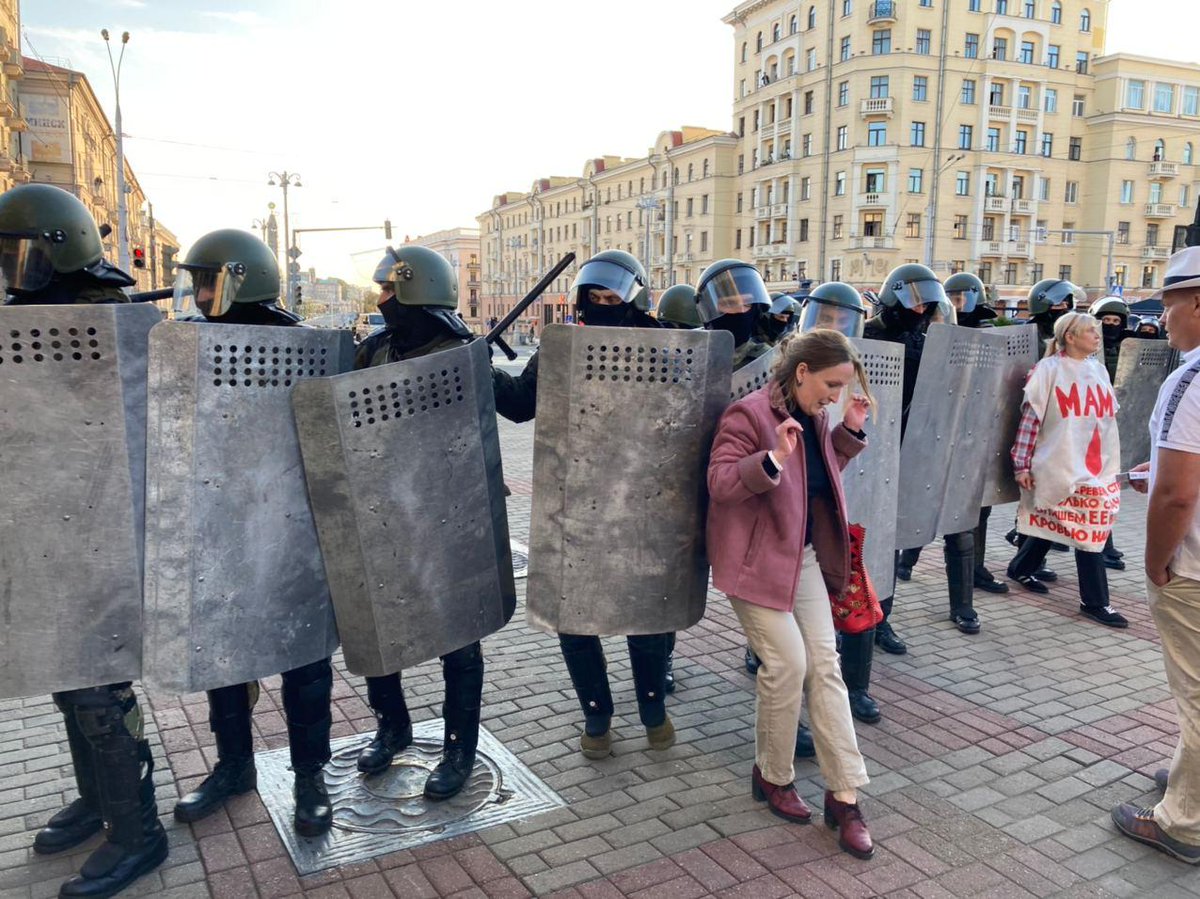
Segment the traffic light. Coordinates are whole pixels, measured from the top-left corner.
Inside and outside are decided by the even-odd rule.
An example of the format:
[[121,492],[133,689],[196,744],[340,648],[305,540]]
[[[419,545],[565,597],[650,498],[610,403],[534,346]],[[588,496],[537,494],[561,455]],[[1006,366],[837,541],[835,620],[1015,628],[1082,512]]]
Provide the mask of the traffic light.
[[135,268],[144,269],[146,266],[146,257],[144,248],[139,246],[135,246],[132,251],[133,265]]
[[385,219],[384,225],[385,235],[385,239],[390,241],[392,238],[392,225],[389,219]]
[[294,306],[297,310],[302,305],[302,286],[299,282],[294,285]]

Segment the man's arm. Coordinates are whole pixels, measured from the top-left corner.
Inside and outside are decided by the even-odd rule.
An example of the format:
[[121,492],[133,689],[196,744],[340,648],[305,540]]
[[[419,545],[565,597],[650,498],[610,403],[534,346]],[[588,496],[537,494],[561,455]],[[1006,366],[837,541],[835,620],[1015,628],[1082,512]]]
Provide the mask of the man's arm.
[[1155,479],[1150,495],[1147,515],[1145,565],[1147,575],[1156,586],[1163,586],[1171,578],[1167,567],[1192,524],[1195,509],[1200,491],[1200,454],[1161,447],[1158,451]]

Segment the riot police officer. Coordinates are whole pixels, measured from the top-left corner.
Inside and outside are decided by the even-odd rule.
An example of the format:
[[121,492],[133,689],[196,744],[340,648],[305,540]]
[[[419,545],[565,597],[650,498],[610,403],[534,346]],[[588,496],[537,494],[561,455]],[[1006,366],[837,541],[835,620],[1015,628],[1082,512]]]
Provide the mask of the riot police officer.
[[773,346],[777,344],[787,332],[791,330],[794,318],[796,303],[788,294],[778,292],[770,294],[770,305],[766,311],[760,315],[756,328],[755,338],[761,343]]
[[826,282],[813,289],[801,303],[799,327],[801,333],[820,328],[836,330],[853,339],[863,336],[867,309],[859,292],[850,285],[842,282]]
[[[474,337],[456,313],[458,302],[458,282],[450,263],[436,251],[420,246],[410,245],[388,250],[375,269],[374,280],[380,289],[379,307],[386,326],[367,338],[358,348],[354,368],[362,369],[420,357],[466,344]],[[441,656],[444,685],[442,757],[424,784],[424,795],[431,800],[445,800],[461,792],[474,766],[480,726],[484,662],[479,640]],[[413,742],[411,721],[402,687],[401,672],[389,675],[367,678],[368,702],[378,719],[378,731],[358,756],[357,768],[368,775],[386,771],[395,755]],[[496,410],[517,421],[531,416],[533,401],[520,399],[522,384],[530,390],[536,389],[537,356],[536,352],[515,387],[509,375],[497,380]],[[518,407],[528,406],[530,415],[512,414],[514,398]]]
[[[250,233],[234,229],[223,229],[208,233],[195,242],[177,271],[176,304],[187,301],[200,315],[194,320],[228,324],[280,326],[299,326],[300,318],[278,306],[280,282],[277,259],[266,244]],[[332,823],[332,809],[322,770],[330,758],[331,700],[333,678],[330,658],[325,658],[282,673],[282,692],[294,781],[294,827],[302,836],[317,836],[328,831]],[[258,684],[252,682],[208,690],[209,725],[215,736],[218,760],[211,774],[194,791],[183,797],[174,808],[175,819],[186,823],[195,822],[217,810],[227,798],[254,790],[257,784],[251,732],[251,710],[258,696]]]
[[[79,798],[54,815],[34,839],[34,851],[45,855],[72,849],[103,829],[107,838],[85,861],[79,874],[62,884],[60,897],[112,896],[163,862],[168,853],[167,836],[157,816],[151,749],[143,733],[143,716],[129,681],[55,693],[54,702],[63,715]],[[77,198],[56,186],[31,184],[16,187],[0,195],[0,269],[8,305],[56,305],[126,303],[130,299],[122,289],[136,282],[102,258],[101,236],[93,217]]]
[[[905,430],[913,397],[928,326],[935,321],[955,323],[955,314],[946,297],[943,287],[929,267],[909,262],[892,270],[881,289],[879,296],[882,311],[864,325],[864,337],[900,343],[905,349],[901,430]],[[895,633],[889,621],[894,601],[894,594],[880,601],[886,619],[876,627],[875,640],[879,647],[892,654],[905,654],[908,647]],[[974,553],[973,545],[964,542],[957,551]]]
[[[1126,338],[1135,335],[1128,328],[1130,309],[1127,303],[1120,297],[1110,296],[1098,300],[1090,306],[1089,313],[1100,321],[1102,332],[1102,342],[1105,366],[1108,372],[1111,383],[1115,384],[1121,345]],[[1126,566],[1123,560],[1123,553],[1116,549],[1113,540],[1113,535],[1111,531],[1102,552],[1102,558],[1106,567],[1116,570],[1124,570]]]
[[1054,323],[1063,315],[1072,310],[1077,303],[1083,302],[1087,295],[1078,287],[1069,281],[1050,278],[1039,281],[1031,288],[1027,300],[1027,304],[1030,320],[1038,325],[1039,336],[1043,341],[1053,338]]
[[734,338],[733,366],[736,370],[771,351],[771,346],[755,338],[755,331],[760,318],[771,306],[771,301],[761,275],[751,264],[735,259],[723,259],[709,265],[702,274],[697,289],[697,306],[706,329],[730,331]]
[[659,298],[655,317],[661,327],[679,329],[695,329],[703,326],[697,309],[695,289],[688,284],[677,284],[667,289]]

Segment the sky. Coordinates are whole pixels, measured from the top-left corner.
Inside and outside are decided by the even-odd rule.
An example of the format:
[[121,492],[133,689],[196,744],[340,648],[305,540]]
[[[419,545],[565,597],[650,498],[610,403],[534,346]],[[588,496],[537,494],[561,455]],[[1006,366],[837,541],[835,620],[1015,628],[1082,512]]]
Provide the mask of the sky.
[[[498,192],[529,190],[536,177],[581,175],[586,159],[604,155],[643,156],[661,131],[688,125],[731,129],[733,86],[732,29],[721,21],[736,0],[607,0],[602,4],[554,0],[510,0],[506,3],[418,3],[413,0],[22,0],[23,54],[84,72],[111,119],[114,107],[113,79],[100,30],[131,33],[120,75],[125,153],[161,221],[177,235],[183,247],[216,227],[249,228],[276,203],[282,229],[282,192],[268,185],[268,172],[298,172],[304,185],[288,193],[292,229],[379,225],[379,231],[300,235],[303,267],[365,284],[385,243],[382,220],[393,223],[393,242],[447,228],[473,226]],[[1193,0],[1111,0],[1107,49],[1196,62],[1195,35],[1200,29],[1200,4]]]

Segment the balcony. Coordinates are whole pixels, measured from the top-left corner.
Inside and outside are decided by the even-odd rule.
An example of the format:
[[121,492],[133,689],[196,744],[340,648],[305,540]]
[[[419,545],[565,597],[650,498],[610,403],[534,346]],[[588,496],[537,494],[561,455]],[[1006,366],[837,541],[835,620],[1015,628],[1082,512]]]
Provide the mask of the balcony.
[[860,116],[865,117],[875,115],[885,115],[890,118],[893,114],[893,98],[889,97],[873,98],[864,99],[860,101]]
[[1012,213],[1019,215],[1032,215],[1036,213],[1037,201],[1030,199],[1014,199],[1012,202]]
[[790,249],[788,242],[775,242],[755,246],[752,251],[753,259],[765,259],[791,256]]
[[1157,161],[1150,163],[1148,175],[1151,180],[1163,180],[1177,177],[1178,173],[1178,164],[1170,162]]
[[869,9],[868,24],[889,22],[893,22],[897,20],[898,6],[897,0],[874,0]]
[[651,232],[655,234],[662,233],[665,228],[665,222],[661,221],[653,221],[651,224]]
[[864,237],[851,237],[849,243],[850,249],[871,250],[869,249],[893,250],[897,247],[890,238],[882,236],[866,236]]
[[[792,129],[792,121],[788,118],[778,120],[775,124],[775,133],[778,135],[784,135],[790,133]],[[786,157],[781,154],[781,160]]]
[[1037,109],[1021,108],[1016,109],[1017,119],[1019,122],[1036,123],[1039,117],[1039,113]]
[[788,214],[788,203],[779,203],[773,205],[771,208],[773,218],[786,218]]
[[19,57],[3,63],[0,67],[5,75],[11,80],[16,80],[22,78],[24,73],[24,69]]
[[988,106],[988,114],[989,118],[1000,119],[1007,120],[1011,118],[1012,111],[1011,107],[996,105],[993,104]]
[[1002,246],[1002,242],[998,241],[985,241],[981,243],[979,255],[986,257],[1000,257],[1003,255]]
[[1010,257],[1030,258],[1031,254],[1031,244],[1027,241],[1017,241],[1009,244],[1007,254]]
[[998,212],[1000,213],[1007,212],[1009,207],[1009,202],[1007,198],[1001,195],[994,195],[985,197],[984,212]]
[[1165,260],[1169,258],[1170,254],[1170,249],[1166,247],[1152,246],[1145,246],[1142,250],[1141,258],[1144,260]]
[[860,201],[859,205],[865,207],[875,207],[887,205],[887,200],[884,194],[876,192],[869,192],[860,195]]
[[1148,203],[1145,208],[1145,216],[1148,218],[1171,218],[1175,217],[1176,211],[1175,206],[1171,204],[1161,203]]
[[761,221],[768,220],[771,216],[771,211],[772,207],[768,205],[761,205],[754,208],[754,217],[756,221]]

